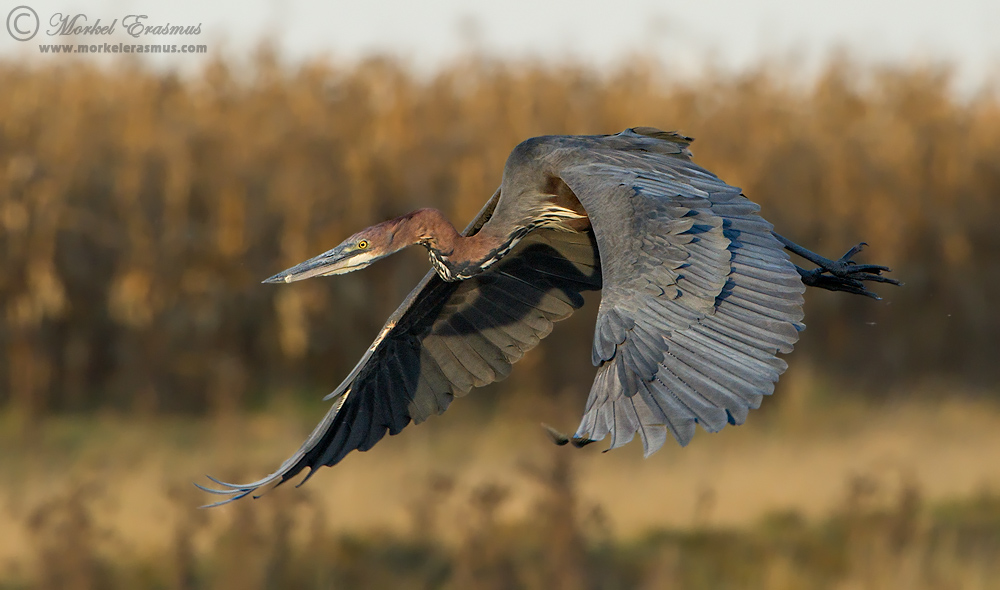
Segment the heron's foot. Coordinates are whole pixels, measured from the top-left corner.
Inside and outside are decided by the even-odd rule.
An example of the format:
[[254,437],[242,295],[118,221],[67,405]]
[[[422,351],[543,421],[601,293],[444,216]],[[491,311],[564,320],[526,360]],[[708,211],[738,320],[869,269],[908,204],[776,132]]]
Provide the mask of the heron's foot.
[[843,291],[866,296],[877,300],[881,299],[878,295],[866,288],[865,281],[902,285],[900,281],[882,275],[883,272],[891,272],[890,267],[874,264],[859,264],[853,261],[853,257],[863,250],[867,243],[861,242],[852,248],[840,258],[836,260],[830,260],[818,256],[814,259],[809,259],[820,265],[817,269],[807,270],[796,267],[805,285],[833,291]]

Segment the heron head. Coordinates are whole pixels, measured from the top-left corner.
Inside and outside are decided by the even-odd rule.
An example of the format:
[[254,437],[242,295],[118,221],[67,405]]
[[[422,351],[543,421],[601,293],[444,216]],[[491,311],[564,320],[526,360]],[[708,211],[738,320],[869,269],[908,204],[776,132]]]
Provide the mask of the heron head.
[[395,224],[390,221],[367,228],[355,234],[334,248],[279,273],[262,282],[267,283],[286,283],[315,277],[343,274],[364,268],[376,261],[395,252],[409,244],[397,244],[395,239]]

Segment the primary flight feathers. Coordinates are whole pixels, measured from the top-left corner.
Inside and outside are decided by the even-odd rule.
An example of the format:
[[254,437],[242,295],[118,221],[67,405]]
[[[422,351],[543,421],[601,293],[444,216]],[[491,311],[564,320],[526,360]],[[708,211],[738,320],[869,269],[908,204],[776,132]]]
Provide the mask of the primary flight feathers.
[[[771,225],[758,215],[759,207],[716,176],[691,162],[688,137],[643,126],[609,136],[548,136],[529,139],[515,148],[506,162],[501,186],[467,229],[459,234],[440,212],[427,208],[362,230],[333,249],[272,277],[266,282],[285,282],[356,270],[405,247],[416,244],[427,249],[433,268],[395,311],[363,358],[329,397],[334,404],[298,451],[269,476],[247,484],[216,483],[225,503],[287,481],[309,467],[308,480],[318,467],[335,465],[353,450],[368,450],[384,436],[444,411],[455,397],[506,377],[515,363],[583,303],[582,292],[602,290],[591,358],[598,369],[574,443],[579,446],[611,436],[611,449],[640,436],[647,455],[662,447],[670,435],[682,445],[689,443],[697,423],[710,432],[745,421],[750,408],[757,408],[787,366],[776,354],[790,352],[803,327],[802,294],[807,285],[874,296],[861,281],[899,283],[880,274],[888,268],[852,262],[857,247],[839,260],[825,259],[773,233]],[[799,268],[790,261],[786,248],[820,266],[812,271]],[[560,443],[569,438],[552,431]]]

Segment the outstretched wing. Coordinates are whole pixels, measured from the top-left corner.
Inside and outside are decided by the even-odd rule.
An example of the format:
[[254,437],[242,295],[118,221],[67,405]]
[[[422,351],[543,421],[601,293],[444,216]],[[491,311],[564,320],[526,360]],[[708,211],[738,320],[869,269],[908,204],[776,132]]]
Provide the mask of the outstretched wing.
[[772,226],[756,214],[759,207],[717,177],[691,163],[683,150],[674,150],[675,155],[618,149],[605,153],[592,149],[588,164],[564,168],[559,174],[578,197],[590,217],[599,247],[604,284],[594,340],[593,361],[599,367],[576,438],[578,443],[612,436],[611,449],[627,443],[639,432],[647,455],[664,445],[667,430],[683,445],[690,441],[697,422],[713,433],[728,423],[742,424],[751,408],[757,408],[787,365],[775,354],[790,352],[801,328],[804,285],[780,243],[771,235]]
[[[419,422],[446,409],[454,397],[508,376],[512,364],[552,331],[553,323],[567,317],[583,304],[582,291],[601,289],[601,272],[593,234],[539,230],[531,233],[489,271],[461,282],[445,282],[430,271],[388,320],[378,337],[344,382],[326,398],[334,400],[333,406],[298,451],[269,476],[248,484],[229,484],[212,479],[223,489],[205,491],[231,496],[219,504],[239,499],[264,487],[281,484],[309,467],[308,480],[318,467],[335,465],[353,450],[368,450],[388,433],[397,435],[410,421]],[[474,234],[490,217],[497,200],[496,194],[464,234]]]

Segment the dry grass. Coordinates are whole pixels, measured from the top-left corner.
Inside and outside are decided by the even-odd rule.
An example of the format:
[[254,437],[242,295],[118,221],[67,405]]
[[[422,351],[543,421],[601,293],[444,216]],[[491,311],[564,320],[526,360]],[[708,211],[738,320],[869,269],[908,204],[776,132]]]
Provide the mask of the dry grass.
[[[610,133],[635,125],[653,125],[694,135],[697,161],[747,190],[781,232],[832,257],[863,238],[872,242],[872,259],[894,266],[906,290],[881,289],[892,303],[879,306],[840,294],[812,294],[807,304],[809,330],[797,352],[825,370],[852,370],[868,395],[889,383],[942,375],[968,383],[996,382],[1000,246],[993,222],[1000,214],[1000,101],[994,93],[963,102],[948,94],[946,68],[872,69],[835,61],[813,87],[797,85],[776,67],[736,77],[710,74],[695,82],[675,83],[669,73],[641,63],[606,77],[580,68],[475,62],[456,65],[430,80],[419,80],[393,62],[374,60],[348,66],[320,62],[284,70],[265,52],[253,63],[215,63],[188,79],[144,70],[128,62],[103,70],[83,62],[35,67],[0,61],[0,311],[0,400],[26,416],[110,407],[140,412],[222,413],[255,404],[279,386],[299,391],[330,387],[345,374],[386,317],[428,267],[418,251],[382,262],[360,276],[274,288],[257,281],[331,246],[360,227],[424,206],[438,206],[463,226],[498,185],[504,158],[519,140],[542,133]],[[585,370],[591,323],[560,325],[560,347],[541,364],[516,369],[536,390],[584,389],[593,373]]]
[[[869,69],[834,61],[815,85],[804,88],[771,66],[737,77],[712,74],[685,84],[644,63],[604,77],[583,69],[469,61],[422,82],[393,62],[317,63],[283,71],[266,51],[250,64],[214,63],[190,79],[144,70],[129,62],[103,70],[83,62],[35,66],[0,61],[0,474],[0,590],[112,588],[832,588],[976,589],[997,587],[1000,541],[998,376],[1000,261],[1000,99],[995,93],[960,102],[947,92],[947,68]],[[495,189],[506,153],[523,138],[546,133],[611,133],[638,124],[693,134],[697,161],[746,190],[783,234],[832,256],[861,239],[908,284],[879,305],[829,292],[808,294],[806,331],[775,396],[747,424],[643,460],[635,445],[614,453],[553,448],[536,424],[573,425],[594,372],[588,363],[595,299],[516,366],[510,379],[455,404],[448,414],[323,471],[303,489],[282,488],[262,499],[208,512],[192,509],[207,500],[189,484],[205,471],[240,480],[262,475],[295,448],[323,410],[311,401],[337,383],[427,266],[420,252],[403,253],[357,276],[272,288],[256,281],[331,246],[360,227],[424,206],[437,206],[461,226]]]
[[781,393],[799,402],[768,405],[745,426],[698,437],[687,449],[667,448],[645,461],[636,445],[612,453],[553,447],[537,425],[538,420],[569,421],[575,408],[559,408],[542,398],[527,406],[499,401],[490,414],[471,400],[458,401],[448,415],[407,431],[316,475],[304,488],[280,488],[259,500],[201,512],[194,507],[212,499],[189,486],[205,470],[239,480],[261,475],[297,445],[311,425],[310,412],[286,408],[224,421],[126,420],[118,417],[47,419],[31,446],[7,437],[2,444],[0,516],[6,524],[0,548],[0,588],[276,588],[280,587],[489,588],[993,588],[1000,556],[1000,473],[1000,407],[988,402],[897,403],[892,405],[830,402],[814,382],[793,377]]

